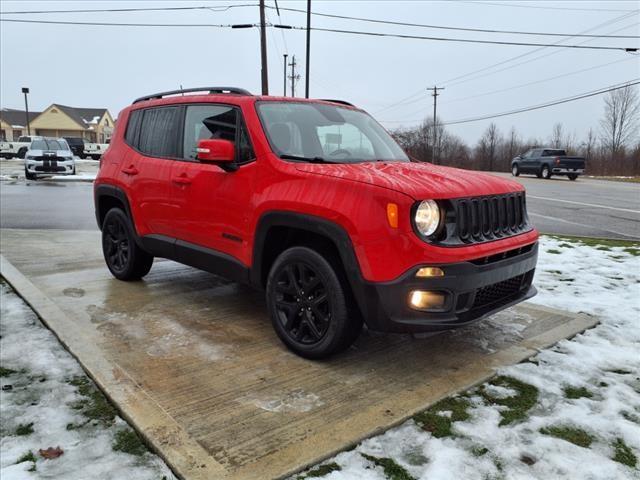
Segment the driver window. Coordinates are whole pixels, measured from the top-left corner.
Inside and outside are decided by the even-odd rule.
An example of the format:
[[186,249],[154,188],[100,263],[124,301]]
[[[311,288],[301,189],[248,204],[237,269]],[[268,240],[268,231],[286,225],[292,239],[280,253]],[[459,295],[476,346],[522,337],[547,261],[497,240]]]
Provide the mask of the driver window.
[[316,127],[316,132],[325,157],[329,157],[366,159],[373,159],[375,155],[373,146],[370,140],[363,134],[361,130],[354,125],[349,123],[338,124]]
[[197,157],[196,149],[199,140],[206,139],[223,139],[235,142],[236,140],[237,110],[229,106],[209,105],[195,105],[187,107],[185,122],[185,127],[183,149],[183,157],[194,161]]
[[531,157],[533,150],[530,150],[528,151],[522,155],[522,158],[527,158]]

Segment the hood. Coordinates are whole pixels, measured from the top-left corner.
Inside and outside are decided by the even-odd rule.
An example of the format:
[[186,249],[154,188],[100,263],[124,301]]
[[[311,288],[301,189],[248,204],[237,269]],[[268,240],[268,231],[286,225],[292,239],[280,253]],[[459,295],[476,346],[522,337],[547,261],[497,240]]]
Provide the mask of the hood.
[[58,157],[72,157],[73,153],[69,150],[30,150],[27,152],[27,156],[41,157],[44,156],[51,156],[51,158]]
[[428,199],[439,199],[501,194],[525,190],[519,183],[489,174],[455,168],[432,165],[428,163],[380,162],[367,162],[354,164],[302,164],[295,166],[298,170],[313,174],[329,176],[382,187],[406,194],[417,200]]

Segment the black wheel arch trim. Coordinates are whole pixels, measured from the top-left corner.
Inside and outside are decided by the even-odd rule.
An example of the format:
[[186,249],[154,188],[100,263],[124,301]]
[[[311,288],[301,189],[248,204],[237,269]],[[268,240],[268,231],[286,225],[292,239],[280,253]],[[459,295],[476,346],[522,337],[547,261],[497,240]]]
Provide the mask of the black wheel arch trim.
[[99,184],[94,187],[94,202],[96,221],[100,230],[102,229],[100,214],[100,202],[107,197],[115,198],[123,204],[125,209],[125,213],[131,222],[136,243],[139,247],[144,249],[144,246],[137,232],[129,201],[127,196],[123,189],[113,185],[105,184]]

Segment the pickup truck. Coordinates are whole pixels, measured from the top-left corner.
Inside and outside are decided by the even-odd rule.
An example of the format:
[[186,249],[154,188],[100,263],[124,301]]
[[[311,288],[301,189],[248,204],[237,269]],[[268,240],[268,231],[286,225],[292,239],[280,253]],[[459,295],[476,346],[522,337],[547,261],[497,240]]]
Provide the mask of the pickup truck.
[[583,174],[585,170],[585,158],[577,156],[567,156],[566,151],[561,149],[549,148],[534,148],[521,155],[516,156],[511,163],[511,171],[513,176],[519,176],[521,173],[534,174],[539,178],[549,179],[553,175],[564,175],[573,181],[577,179],[579,175]]
[[36,140],[40,140],[44,137],[38,136],[20,136],[17,141],[11,142],[5,142],[7,141],[0,142],[0,158],[4,158],[9,159],[15,157],[20,158],[24,158],[26,153],[29,149],[32,141]]
[[64,137],[74,154],[76,156],[82,159],[89,157],[95,160],[99,160],[102,154],[108,148],[108,144],[91,143],[79,137]]

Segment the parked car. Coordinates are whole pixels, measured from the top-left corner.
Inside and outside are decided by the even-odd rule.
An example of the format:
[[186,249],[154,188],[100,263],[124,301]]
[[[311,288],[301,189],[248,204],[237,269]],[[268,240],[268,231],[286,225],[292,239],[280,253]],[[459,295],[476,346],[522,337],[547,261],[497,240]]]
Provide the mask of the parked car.
[[71,149],[74,155],[82,159],[86,158],[85,151],[85,140],[80,137],[63,137]]
[[36,180],[38,177],[56,175],[74,175],[76,171],[75,168],[75,163],[71,149],[64,138],[41,138],[32,142],[29,149],[26,153],[25,160],[25,176],[27,180]]
[[585,170],[585,158],[577,156],[567,156],[566,151],[561,149],[547,148],[534,148],[521,155],[516,156],[512,161],[511,166],[512,176],[518,176],[522,173],[535,174],[540,178],[549,179],[553,175],[565,175],[572,181],[576,180]]
[[109,145],[105,144],[93,143],[85,141],[84,150],[84,158],[89,157],[95,160],[99,160],[104,152],[105,152]]
[[16,157],[19,158],[25,158],[25,155],[30,146],[32,141],[44,138],[40,136],[20,136],[17,141],[13,142],[0,142],[0,157],[8,159]]
[[148,273],[155,257],[165,257],[265,290],[267,308],[277,335],[294,352],[308,358],[322,358],[345,349],[357,338],[364,321],[371,330],[394,332],[434,331],[462,326],[532,297],[536,292],[532,284],[538,251],[538,234],[527,218],[524,188],[516,182],[484,174],[411,161],[390,135],[369,114],[343,101],[254,96],[242,89],[212,87],[168,92],[139,98],[122,112],[94,185],[95,208],[106,266],[119,280],[138,280]]

